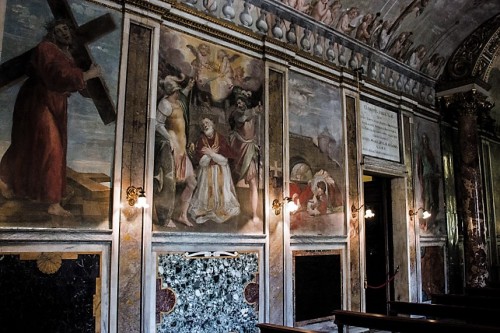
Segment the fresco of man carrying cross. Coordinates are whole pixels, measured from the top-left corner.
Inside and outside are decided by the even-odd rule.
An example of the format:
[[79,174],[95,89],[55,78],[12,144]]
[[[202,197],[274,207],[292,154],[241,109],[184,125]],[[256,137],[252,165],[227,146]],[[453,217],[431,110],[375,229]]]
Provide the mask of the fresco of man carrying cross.
[[[115,120],[114,108],[101,78],[101,68],[94,64],[85,44],[116,28],[109,15],[104,15],[82,26],[78,27],[66,1],[46,0],[55,18],[46,24],[47,33],[41,42],[33,49],[1,65],[1,72],[9,75],[4,75],[0,87],[8,84],[23,75],[27,76],[17,95],[13,113],[10,145],[0,161],[0,192],[5,199],[28,199],[48,205],[47,212],[56,216],[71,217],[70,211],[63,208],[62,201],[67,194],[66,179],[68,136],[68,98],[72,93],[79,92],[84,96],[92,98],[105,125]],[[96,23],[104,28],[94,30]],[[17,67],[12,70],[12,63],[16,63]]]

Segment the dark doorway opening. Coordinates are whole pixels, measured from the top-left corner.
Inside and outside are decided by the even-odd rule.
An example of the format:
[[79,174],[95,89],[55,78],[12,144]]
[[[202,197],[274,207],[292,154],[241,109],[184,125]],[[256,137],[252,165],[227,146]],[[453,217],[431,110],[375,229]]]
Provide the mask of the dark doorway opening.
[[365,282],[366,308],[367,312],[387,314],[387,301],[393,300],[394,290],[392,279],[394,274],[393,259],[391,197],[391,179],[377,176],[365,176],[364,187],[364,193],[365,209],[371,209],[376,214],[371,218],[365,218],[365,238],[366,278]]

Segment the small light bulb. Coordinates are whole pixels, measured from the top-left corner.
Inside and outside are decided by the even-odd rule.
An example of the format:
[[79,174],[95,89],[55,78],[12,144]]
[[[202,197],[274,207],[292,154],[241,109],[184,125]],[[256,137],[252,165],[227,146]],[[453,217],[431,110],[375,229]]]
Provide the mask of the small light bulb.
[[365,213],[364,217],[367,218],[371,218],[375,216],[375,215],[371,209],[367,209],[365,212]]
[[296,212],[295,211],[298,209],[298,205],[292,200],[287,203],[287,208],[290,213]]

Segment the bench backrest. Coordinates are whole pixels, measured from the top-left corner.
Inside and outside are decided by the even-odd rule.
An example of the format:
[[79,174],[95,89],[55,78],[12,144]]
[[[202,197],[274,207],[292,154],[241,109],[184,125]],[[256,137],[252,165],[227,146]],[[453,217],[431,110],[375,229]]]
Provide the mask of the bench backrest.
[[473,307],[490,308],[500,309],[500,297],[492,297],[472,295],[456,294],[431,294],[431,303],[435,304],[456,305]]
[[390,316],[378,314],[357,312],[353,311],[335,310],[334,313],[335,317],[334,322],[337,324],[339,333],[343,333],[344,326],[351,326],[375,329],[389,331],[393,331],[409,333],[441,333],[445,332],[462,333],[500,333],[500,328],[480,325],[466,324],[428,319],[418,319],[406,317]]
[[466,323],[472,323],[484,325],[500,326],[500,309],[490,309],[464,306],[452,305],[417,303],[397,301],[388,302],[390,315],[418,315],[427,317],[429,319],[453,319],[462,321]]
[[303,329],[286,326],[276,325],[277,324],[258,323],[256,326],[259,328],[261,333],[320,333],[322,332],[318,331]]

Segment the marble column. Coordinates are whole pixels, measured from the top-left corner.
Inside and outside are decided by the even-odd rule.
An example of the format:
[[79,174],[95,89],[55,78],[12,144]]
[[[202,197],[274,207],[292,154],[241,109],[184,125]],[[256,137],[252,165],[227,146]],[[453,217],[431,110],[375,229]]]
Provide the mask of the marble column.
[[[347,151],[348,156],[349,198],[349,207],[352,205],[359,206],[359,200],[360,186],[362,186],[359,181],[359,155],[358,157],[357,135],[359,131],[356,113],[356,99],[352,96],[346,96],[347,139],[348,145]],[[349,263],[350,277],[349,285],[347,294],[350,295],[350,305],[348,305],[348,309],[361,312],[362,308],[363,287],[361,284],[361,279],[360,262],[361,258],[360,243],[360,226],[358,212],[354,214],[349,214],[350,261]]]
[[[283,117],[284,73],[273,70],[269,70],[269,92],[269,170],[270,174],[269,195],[268,201],[271,202],[275,199],[282,202],[283,194]],[[279,214],[275,214],[272,208],[269,217],[269,267],[269,322],[275,324],[281,325],[285,324],[285,310],[284,305],[285,287],[284,246],[284,215],[287,211],[283,208]]]
[[[152,41],[152,30],[136,24],[130,24],[127,72],[126,101],[124,109],[122,168],[121,172],[123,200],[125,202],[127,186],[144,187],[144,176],[146,145],[149,75],[150,57],[149,53]],[[142,261],[143,255],[143,229],[144,217],[142,209],[125,204],[121,211],[119,234],[119,259],[117,332],[137,333],[145,331],[141,327],[143,271]]]
[[464,241],[465,283],[467,287],[485,287],[489,278],[488,265],[488,248],[486,238],[487,233],[486,229],[487,225],[484,216],[482,197],[482,186],[478,146],[479,145],[478,118],[489,104],[486,100],[486,96],[473,89],[468,92],[455,94],[453,104],[457,112],[460,159],[460,171],[459,194],[462,208],[460,212],[463,223]]

